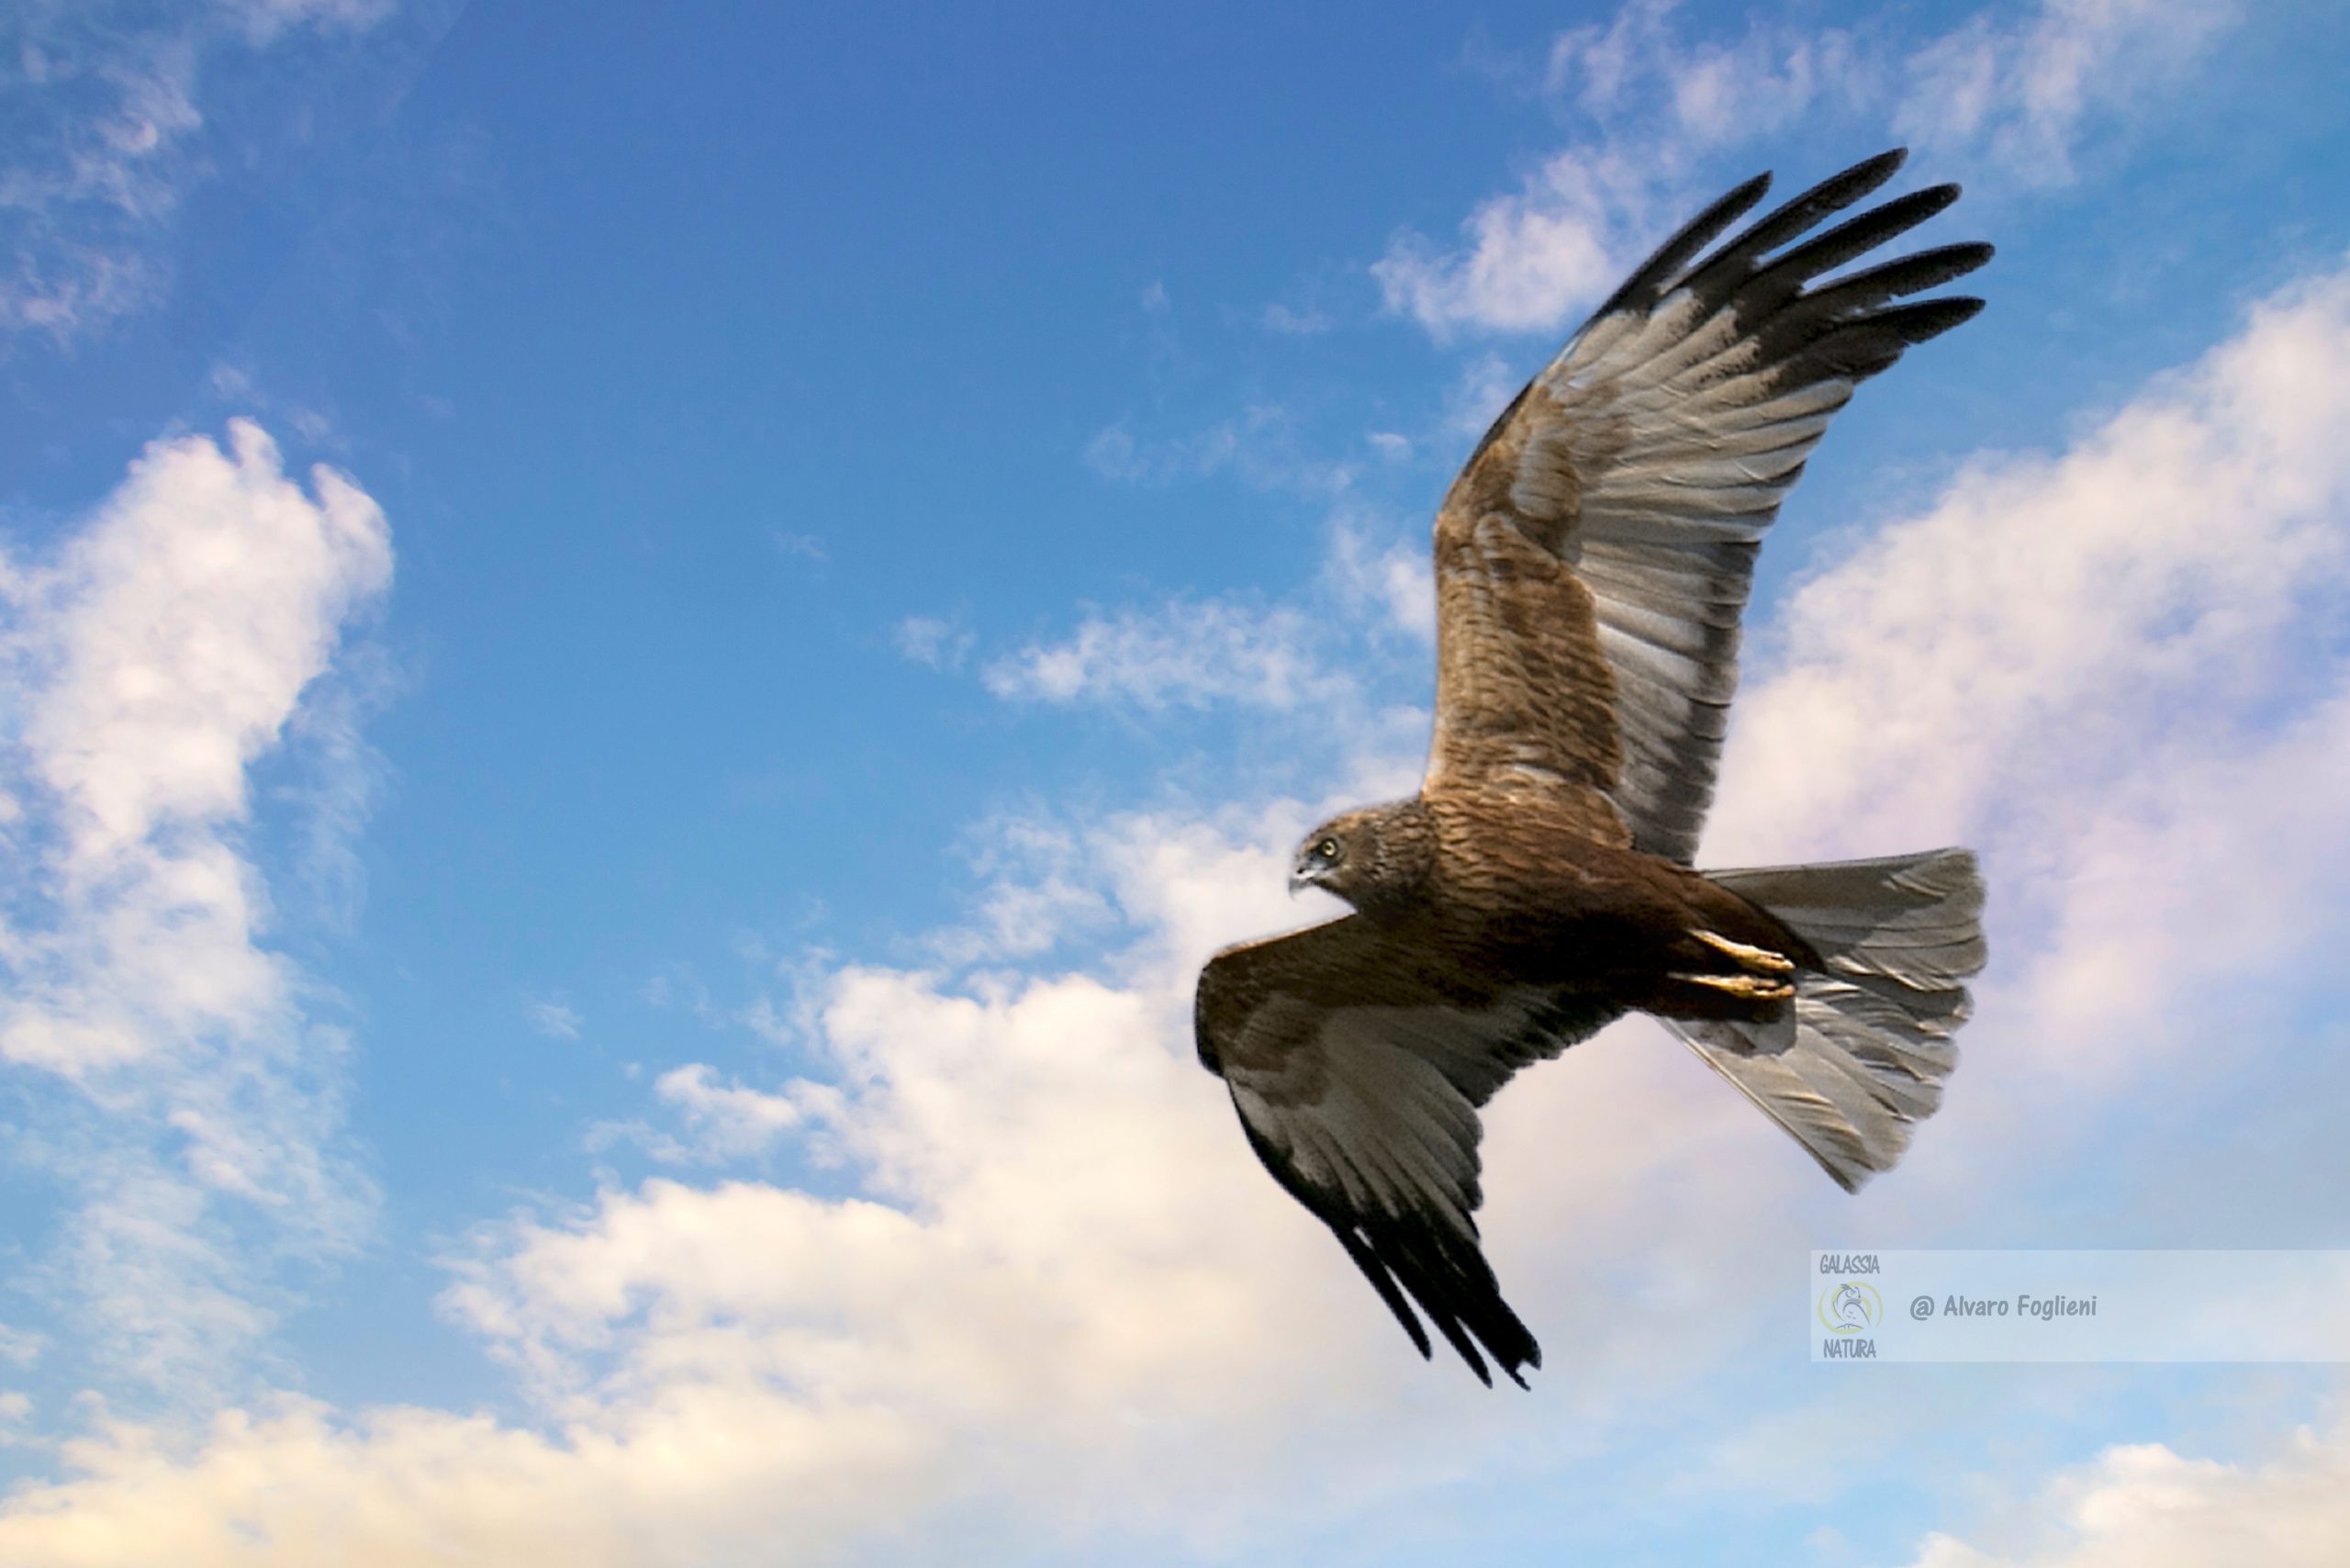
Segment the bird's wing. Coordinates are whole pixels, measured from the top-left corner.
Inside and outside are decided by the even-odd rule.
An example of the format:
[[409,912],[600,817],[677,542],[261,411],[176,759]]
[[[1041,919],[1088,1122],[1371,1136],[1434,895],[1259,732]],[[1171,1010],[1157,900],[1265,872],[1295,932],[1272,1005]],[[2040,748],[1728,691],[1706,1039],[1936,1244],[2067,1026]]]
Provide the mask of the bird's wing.
[[1959,191],[1948,184],[1892,199],[1807,240],[1817,224],[1876,190],[1902,163],[1897,150],[1852,167],[1789,202],[1707,254],[1699,253],[1764,194],[1766,174],[1718,199],[1633,274],[1497,420],[1449,492],[1434,530],[1439,635],[1437,725],[1427,782],[1560,790],[1604,799],[1633,847],[1688,863],[1711,797],[1737,672],[1740,622],[1760,540],[1832,417],[1862,381],[1980,309],[1980,299],[1955,297],[1897,304],[1983,265],[1988,244],[1944,245],[1822,284],[1820,276],[1883,245],[1950,205]]
[[1522,1387],[1521,1367],[1540,1364],[1538,1343],[1505,1302],[1480,1245],[1474,1213],[1481,1202],[1478,1109],[1518,1070],[1591,1035],[1621,1010],[1605,1002],[1481,981],[1356,915],[1301,932],[1223,951],[1202,971],[1194,1021],[1202,1062],[1225,1079],[1250,1144],[1277,1182],[1329,1227],[1426,1357],[1432,1349],[1406,1294],[1483,1382],[1492,1383],[1480,1346]]

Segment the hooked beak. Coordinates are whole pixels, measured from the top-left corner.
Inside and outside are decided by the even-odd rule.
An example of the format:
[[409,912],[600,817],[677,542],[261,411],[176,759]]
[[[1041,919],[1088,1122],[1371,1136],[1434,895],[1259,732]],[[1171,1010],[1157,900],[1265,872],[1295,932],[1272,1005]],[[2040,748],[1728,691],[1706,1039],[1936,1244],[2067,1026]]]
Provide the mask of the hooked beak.
[[1301,869],[1292,869],[1288,879],[1288,888],[1290,895],[1293,898],[1305,888],[1313,884],[1315,879],[1308,873]]

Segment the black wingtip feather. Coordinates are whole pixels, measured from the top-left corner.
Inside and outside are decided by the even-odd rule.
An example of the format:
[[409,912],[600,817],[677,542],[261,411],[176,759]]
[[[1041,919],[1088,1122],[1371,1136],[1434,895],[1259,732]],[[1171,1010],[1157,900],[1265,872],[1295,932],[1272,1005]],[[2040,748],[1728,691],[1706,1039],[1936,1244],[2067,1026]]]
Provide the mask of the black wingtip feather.
[[1595,313],[1595,319],[1623,308],[1644,309],[1651,308],[1673,286],[1677,274],[1707,244],[1761,200],[1771,185],[1773,175],[1766,171],[1752,177],[1716,200],[1658,248]]
[[1895,320],[1909,346],[1919,345],[1976,317],[1986,303],[1979,297],[1951,297],[1885,311],[1878,319]]
[[1761,218],[1732,241],[1727,252],[1747,260],[1764,253],[1807,231],[1831,214],[1854,205],[1884,185],[1906,163],[1907,149],[1895,149],[1865,160],[1823,180]]
[[1858,215],[1782,254],[1762,268],[1759,275],[1796,286],[1807,281],[1873,250],[1943,211],[1958,198],[1959,186],[1947,183],[1904,195]]
[[1425,1359],[1433,1359],[1432,1344],[1422,1316],[1487,1388],[1494,1385],[1487,1357],[1521,1389],[1529,1387],[1520,1369],[1541,1365],[1539,1343],[1501,1295],[1498,1282],[1472,1235],[1461,1236],[1436,1219],[1420,1215],[1364,1219],[1331,1215],[1299,1193],[1329,1228]]
[[[1707,314],[1728,309],[1756,347],[1751,368],[1768,371],[1774,389],[1785,391],[1840,379],[1856,383],[1886,369],[1905,352],[1971,319],[1983,306],[1972,296],[1893,304],[1981,268],[1994,256],[1992,246],[1979,242],[1950,244],[1899,257],[1811,287],[1816,280],[1887,243],[1946,209],[1961,194],[1957,184],[1942,184],[1895,196],[1818,233],[1814,226],[1875,192],[1903,166],[1907,151],[1895,148],[1835,174],[1765,215],[1694,264],[1681,278],[1659,277],[1648,286],[1657,300],[1685,290]],[[1676,238],[1658,257],[1682,265],[1692,257]],[[1753,181],[1732,195],[1748,197]]]
[[1449,1316],[1431,1313],[1438,1329],[1484,1387],[1489,1389],[1494,1386],[1492,1375],[1484,1360],[1461,1325]]
[[1988,242],[1974,241],[1943,245],[1905,255],[1838,279],[1804,296],[1805,308],[1831,309],[1846,314],[1892,299],[1918,294],[1974,272],[1988,263],[1996,252]]
[[1907,256],[1849,275],[1830,285],[1809,291],[1782,305],[1754,330],[1762,363],[1779,363],[1841,326],[1863,319],[1867,313],[1892,300],[1929,290],[1975,270],[1991,259],[1993,247],[1980,242],[1944,246]]
[[[1700,261],[1703,248],[1761,199],[1771,176],[1758,174],[1715,201],[1658,250],[1593,314],[1595,321],[1621,309],[1651,309],[1670,293],[1686,288],[1713,310],[1737,299],[1744,308],[1763,310],[1818,298],[1830,291],[1803,294],[1804,285],[1924,222],[1957,200],[1961,186],[1950,182],[1896,196],[1782,252],[1830,217],[1864,199],[1888,182],[1907,162],[1907,148],[1893,148],[1831,175],[1762,217]],[[1951,246],[1891,263],[1864,274],[1887,290],[1872,303],[1929,288],[1983,264],[1992,254],[1988,245]],[[1831,306],[1819,313],[1830,318],[1845,312]]]
[[1782,389],[1837,377],[1858,382],[1890,367],[1907,349],[1930,340],[1973,318],[1983,307],[1983,300],[1970,297],[1957,297],[1892,308],[1870,314],[1822,334],[1789,360],[1779,385]]
[[1680,284],[1714,305],[1729,297],[1750,274],[1757,259],[1810,230],[1824,218],[1858,202],[1883,185],[1906,162],[1908,150],[1897,148],[1859,162],[1806,190],[1756,221],[1694,271]]
[[1367,1221],[1360,1226],[1360,1245],[1390,1273],[1482,1382],[1492,1387],[1486,1355],[1519,1387],[1528,1387],[1519,1369],[1540,1364],[1539,1345],[1501,1295],[1498,1282],[1472,1235],[1461,1235],[1436,1220],[1416,1215]]
[[1432,1345],[1421,1323],[1400,1291],[1389,1271],[1350,1228],[1332,1223],[1331,1227],[1345,1250],[1409,1335],[1424,1360],[1432,1360]]
[[1437,1218],[1416,1215],[1364,1221],[1333,1211],[1312,1188],[1297,1181],[1244,1114],[1241,1126],[1250,1147],[1277,1182],[1329,1229],[1426,1359],[1433,1360],[1432,1343],[1412,1305],[1414,1301],[1482,1382],[1491,1388],[1492,1376],[1476,1345],[1480,1340],[1514,1383],[1528,1387],[1517,1368],[1539,1365],[1539,1345],[1500,1295],[1498,1282],[1478,1249],[1473,1232],[1462,1237]]

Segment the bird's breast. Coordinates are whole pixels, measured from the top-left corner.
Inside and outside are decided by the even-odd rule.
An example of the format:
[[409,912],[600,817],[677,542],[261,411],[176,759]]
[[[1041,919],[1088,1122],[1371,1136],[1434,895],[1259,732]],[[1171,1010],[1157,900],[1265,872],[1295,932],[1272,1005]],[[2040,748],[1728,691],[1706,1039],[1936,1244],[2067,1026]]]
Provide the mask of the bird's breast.
[[1545,810],[1539,801],[1487,800],[1448,802],[1435,815],[1437,850],[1429,885],[1428,917],[1451,953],[1492,974],[1552,985],[1641,968],[1681,931],[1680,904],[1672,895],[1670,870],[1649,857],[1594,840],[1583,833],[1572,810]]

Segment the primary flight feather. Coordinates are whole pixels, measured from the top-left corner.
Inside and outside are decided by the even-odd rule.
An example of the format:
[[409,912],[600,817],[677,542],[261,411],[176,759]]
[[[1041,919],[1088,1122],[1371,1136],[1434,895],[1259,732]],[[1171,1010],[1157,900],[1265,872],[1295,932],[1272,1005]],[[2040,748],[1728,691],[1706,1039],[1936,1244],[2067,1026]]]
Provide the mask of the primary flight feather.
[[1634,273],[1497,419],[1447,493],[1434,528],[1438,680],[1431,758],[1416,798],[1342,813],[1306,838],[1291,878],[1344,898],[1356,913],[1302,932],[1225,949],[1202,970],[1194,1010],[1200,1059],[1225,1081],[1249,1144],[1277,1181],[1330,1229],[1426,1356],[1422,1315],[1486,1383],[1488,1356],[1521,1386],[1540,1349],[1502,1294],[1478,1239],[1480,1109],[1520,1068],[1557,1054],[1630,1009],[1656,1014],[1851,1190],[1897,1161],[1956,1062],[1952,1036],[1969,1008],[1964,981],[1983,967],[1982,886],[1970,851],[1943,849],[1862,862],[1708,873],[1691,869],[1736,687],[1740,622],[1760,541],[1828,425],[1859,383],[1981,309],[1975,297],[1914,298],[1987,262],[1988,244],[1947,244],[1821,281],[1950,206],[1955,185],[1919,190],[1819,228],[1879,188],[1904,161],[1897,150],[1832,176],[1709,251],[1768,189],[1761,175],[1714,202]]

